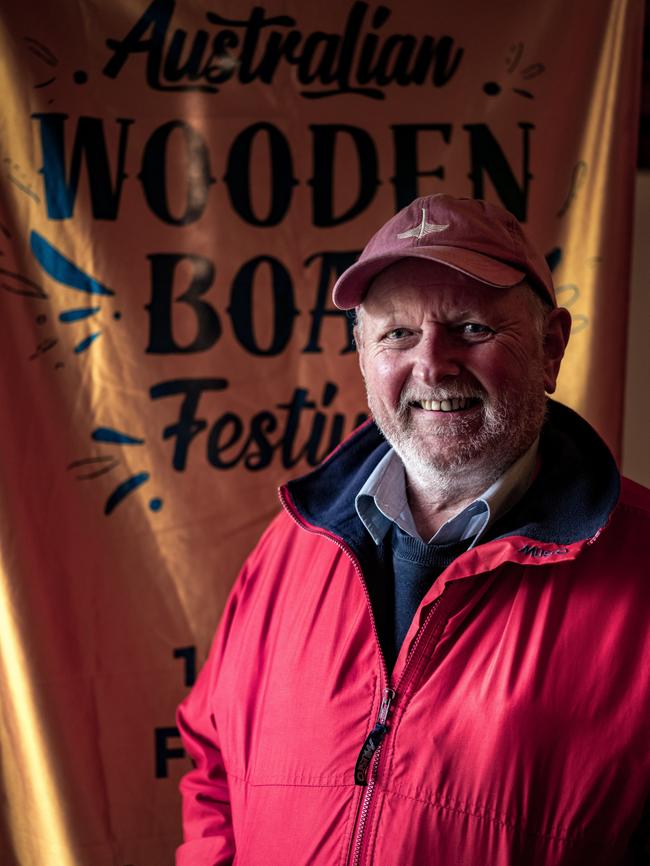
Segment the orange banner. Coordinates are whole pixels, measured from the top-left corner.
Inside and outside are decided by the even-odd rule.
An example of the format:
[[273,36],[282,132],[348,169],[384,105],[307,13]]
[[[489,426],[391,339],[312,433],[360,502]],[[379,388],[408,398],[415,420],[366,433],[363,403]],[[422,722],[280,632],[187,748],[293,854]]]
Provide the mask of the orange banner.
[[276,483],[319,462],[367,412],[347,316],[330,304],[331,285],[382,221],[418,194],[443,191],[501,202],[526,224],[553,268],[559,302],[570,308],[575,325],[557,396],[591,420],[617,454],[620,446],[631,217],[643,8],[640,0],[456,4],[335,2],[310,8],[296,2],[264,4],[124,0],[118,4],[34,2],[5,9],[0,30],[3,135],[0,235],[2,430],[0,632],[3,865],[159,866],[171,862],[180,834],[178,779],[188,766],[174,724],[174,709],[193,681],[240,563],[277,507]]

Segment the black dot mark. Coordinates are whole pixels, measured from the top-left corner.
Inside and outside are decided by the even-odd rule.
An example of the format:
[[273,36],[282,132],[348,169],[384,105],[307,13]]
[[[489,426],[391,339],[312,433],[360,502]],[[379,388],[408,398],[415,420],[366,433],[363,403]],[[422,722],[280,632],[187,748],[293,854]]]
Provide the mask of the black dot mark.
[[73,75],[73,79],[75,83],[81,85],[86,83],[88,79],[87,73],[82,70],[76,70]]
[[494,96],[498,95],[501,91],[501,87],[498,83],[494,82],[486,82],[483,87],[483,89],[486,95]]
[[43,314],[39,314],[36,318],[36,323],[40,325],[46,324],[47,320],[47,316]]
[[120,311],[116,311],[115,313],[114,311],[113,318],[116,320],[120,320],[122,316],[122,315]]

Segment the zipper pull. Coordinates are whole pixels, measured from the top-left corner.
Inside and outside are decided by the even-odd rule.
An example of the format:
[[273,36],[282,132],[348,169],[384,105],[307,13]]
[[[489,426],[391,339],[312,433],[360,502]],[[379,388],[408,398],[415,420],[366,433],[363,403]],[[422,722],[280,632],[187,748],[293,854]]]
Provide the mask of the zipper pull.
[[388,729],[387,720],[391,704],[395,697],[394,689],[386,688],[383,693],[377,721],[375,725],[364,742],[356,762],[354,773],[356,785],[365,786],[367,779],[367,774],[370,763]]

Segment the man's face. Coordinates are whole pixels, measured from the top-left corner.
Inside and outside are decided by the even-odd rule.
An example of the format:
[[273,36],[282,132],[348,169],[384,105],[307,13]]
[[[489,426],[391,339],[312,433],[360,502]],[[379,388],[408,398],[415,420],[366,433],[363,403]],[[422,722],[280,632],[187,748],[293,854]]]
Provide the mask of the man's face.
[[545,391],[553,391],[571,320],[564,309],[549,313],[546,342],[540,331],[539,310],[528,286],[519,286],[505,289],[489,287],[451,269],[422,260],[404,259],[381,273],[373,282],[363,303],[357,339],[360,363],[367,390],[369,407],[377,424],[402,458],[408,473],[424,477],[433,472],[453,478],[454,471],[473,472],[488,485],[531,445],[541,429],[545,408]]

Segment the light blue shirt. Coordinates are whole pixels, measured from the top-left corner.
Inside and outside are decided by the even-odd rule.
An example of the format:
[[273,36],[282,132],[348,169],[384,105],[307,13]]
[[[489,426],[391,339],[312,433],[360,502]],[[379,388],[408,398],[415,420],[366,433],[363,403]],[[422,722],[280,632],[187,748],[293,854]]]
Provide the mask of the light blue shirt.
[[[534,474],[539,441],[537,438],[532,446],[475,500],[443,524],[427,543],[449,544],[472,538],[468,548],[475,546],[491,524],[519,501],[530,485]],[[401,460],[392,447],[379,463],[356,496],[355,503],[357,514],[377,545],[379,545],[393,522],[412,537],[422,540],[417,530],[407,498],[405,470]]]

